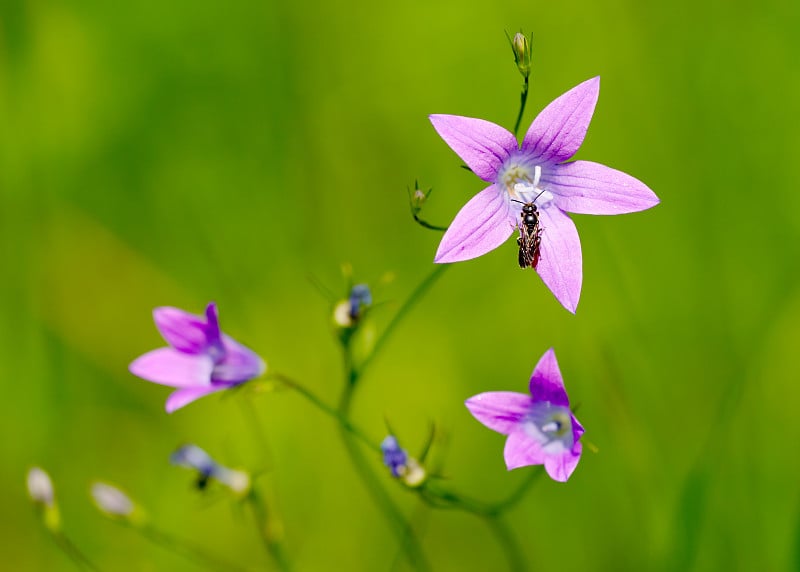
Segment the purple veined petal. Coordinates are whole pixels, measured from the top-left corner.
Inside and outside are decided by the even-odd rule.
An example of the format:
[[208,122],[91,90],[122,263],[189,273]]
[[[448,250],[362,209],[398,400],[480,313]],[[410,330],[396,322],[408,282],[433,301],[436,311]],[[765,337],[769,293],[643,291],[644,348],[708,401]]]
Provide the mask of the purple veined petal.
[[207,329],[207,322],[205,318],[184,311],[173,307],[158,307],[153,310],[154,320],[157,328],[169,345],[182,352],[192,354],[198,354],[204,352],[208,344]]
[[194,355],[180,352],[175,349],[167,347],[154,350],[142,355],[130,364],[129,371],[139,377],[152,382],[179,388],[192,387],[207,387],[211,385],[211,375],[213,367],[213,361],[209,356],[202,354]]
[[488,182],[494,181],[499,170],[511,152],[518,149],[518,144],[515,136],[505,129],[493,123],[480,119],[451,115],[435,115],[428,116],[436,131],[470,168],[477,176]]
[[582,257],[579,237],[573,221],[555,205],[539,210],[539,217],[542,229],[540,250],[541,254],[536,270],[539,275],[560,303],[571,312],[575,313],[580,296],[582,281]]
[[554,203],[564,211],[582,214],[607,215],[630,213],[648,209],[659,203],[659,198],[644,183],[625,173],[598,163],[587,161],[577,161],[553,167],[552,173],[546,174],[542,180],[545,187],[554,194]]
[[541,444],[525,433],[523,429],[510,433],[507,439],[504,450],[504,457],[508,471],[514,469],[525,466],[543,464],[546,458],[546,454],[542,449]]
[[522,149],[541,162],[559,163],[570,159],[577,151],[583,142],[598,99],[600,78],[594,77],[576,86],[553,101],[534,119],[523,140]]
[[556,358],[554,350],[551,348],[542,356],[534,369],[530,379],[529,388],[532,397],[534,401],[539,402],[546,401],[558,406],[569,407],[569,400],[564,387],[563,380]]
[[552,479],[559,482],[566,482],[574,471],[580,459],[582,448],[582,444],[576,441],[571,450],[567,449],[561,452],[554,454],[548,454],[544,461],[545,470]]
[[224,350],[224,357],[214,368],[212,374],[213,381],[232,383],[239,383],[260,376],[266,369],[266,364],[257,354],[223,333],[222,338],[222,346]]
[[473,416],[481,423],[494,431],[508,435],[516,430],[520,422],[528,413],[532,404],[532,400],[530,396],[524,394],[512,392],[485,392],[472,397],[466,400],[465,405]]
[[506,241],[513,231],[515,223],[506,195],[493,184],[476,195],[464,205],[450,225],[439,245],[435,258],[435,263],[449,263],[471,259],[482,255],[496,248]]
[[229,388],[231,385],[221,384],[204,387],[192,387],[180,389],[171,393],[166,402],[165,408],[167,413],[171,413],[200,398],[215,392]]
[[222,343],[221,338],[222,334],[219,326],[218,311],[215,302],[210,302],[207,306],[205,311],[207,324],[206,327],[206,337],[208,345],[220,348]]

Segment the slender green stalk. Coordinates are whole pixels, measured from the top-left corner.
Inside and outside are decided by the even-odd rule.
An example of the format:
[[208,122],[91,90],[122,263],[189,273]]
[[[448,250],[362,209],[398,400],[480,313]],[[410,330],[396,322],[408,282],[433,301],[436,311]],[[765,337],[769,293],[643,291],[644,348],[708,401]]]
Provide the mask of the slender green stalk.
[[210,554],[192,543],[156,528],[151,525],[147,524],[140,526],[124,523],[131,528],[139,532],[150,541],[159,546],[169,551],[176,553],[205,568],[212,570],[222,570],[234,572],[239,572],[245,570],[243,567],[230,563]]
[[58,547],[66,556],[70,558],[77,567],[83,570],[88,570],[94,572],[99,572],[100,570],[93,562],[86,557],[83,553],[67,536],[60,532],[52,532],[51,535],[55,543]]
[[260,496],[254,485],[245,499],[251,508],[259,531],[259,535],[268,554],[275,562],[282,572],[289,572],[291,568],[290,564],[281,540],[282,533],[280,529],[280,524],[271,519],[267,505]]
[[522,91],[520,97],[520,107],[518,115],[515,123],[514,130],[514,135],[517,136],[526,105],[529,89],[529,80],[527,76],[523,78],[524,80]]
[[[400,540],[401,549],[405,554],[410,564],[418,570],[424,571],[431,570],[416,537],[402,512],[398,508],[373,472],[362,452],[352,438],[352,434],[342,426],[339,431],[344,444],[353,465],[362,481]],[[349,346],[344,344],[345,384],[340,399],[338,411],[340,418],[349,423],[349,417],[355,385],[358,379],[358,374],[352,366],[352,358]]]
[[442,226],[434,225],[420,218],[417,213],[412,212],[412,216],[417,223],[423,227],[431,230],[443,232],[449,228],[446,226]]
[[351,367],[351,372],[349,375],[351,379],[350,383],[354,384],[364,373],[366,369],[383,348],[394,332],[394,331],[413,307],[436,282],[449,267],[450,265],[446,264],[437,265],[432,272],[421,282],[399,309],[384,331],[377,339],[371,351],[362,362],[358,370]]
[[527,568],[525,557],[515,536],[503,519],[501,515],[497,514],[492,516],[488,516],[484,518],[486,524],[495,537],[498,542],[502,547],[507,559],[510,572],[524,572]]

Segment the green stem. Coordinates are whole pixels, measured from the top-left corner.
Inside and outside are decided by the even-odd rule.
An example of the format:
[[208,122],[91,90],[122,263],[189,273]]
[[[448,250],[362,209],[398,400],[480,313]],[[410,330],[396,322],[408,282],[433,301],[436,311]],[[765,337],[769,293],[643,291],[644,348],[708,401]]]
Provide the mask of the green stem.
[[515,124],[514,131],[514,135],[517,136],[521,122],[524,112],[527,100],[529,88],[529,80],[527,76],[524,79],[523,87],[520,98],[520,107],[518,115]]
[[508,562],[508,567],[511,572],[524,572],[527,568],[525,558],[518,541],[511,530],[499,514],[498,515],[490,516],[483,518],[486,524],[494,535],[499,544],[501,545]]
[[99,572],[100,570],[92,561],[88,559],[67,536],[59,532],[52,532],[52,538],[60,550],[73,561],[76,566],[83,570],[89,570],[93,572]]
[[418,224],[427,229],[437,231],[441,231],[441,232],[445,231],[449,228],[445,226],[444,227],[432,224],[420,218],[418,214],[411,212],[414,219]]
[[180,555],[208,569],[215,570],[243,571],[245,569],[234,564],[226,562],[216,557],[211,555],[195,545],[156,528],[151,525],[146,525],[138,527],[129,524],[130,527],[140,532],[146,538],[155,544],[165,549]]
[[[363,361],[357,371],[350,363],[351,368],[350,379],[349,383],[354,384],[364,373],[368,366],[380,352],[393,333],[396,328],[408,313],[421,298],[435,283],[448,268],[451,265],[445,264],[441,264],[436,266],[432,272],[421,282],[399,309],[384,331],[377,340],[371,351]],[[349,356],[345,358],[352,360]],[[351,353],[346,350],[346,354]]]
[[[410,564],[418,570],[426,571],[430,569],[416,537],[413,531],[400,510],[383,487],[380,481],[374,474],[362,452],[352,438],[352,434],[341,425],[340,434],[351,461],[362,481],[400,540],[400,547],[405,554]],[[343,346],[345,369],[345,384],[340,399],[338,411],[340,418],[348,422],[355,384],[358,378],[358,374],[352,367],[352,359],[349,346]]]
[[340,412],[324,402],[317,396],[298,382],[287,376],[276,373],[270,375],[269,378],[273,379],[294,390],[307,399],[321,411],[334,419],[341,427],[349,432],[366,446],[376,452],[380,453],[380,446],[376,444],[360,429],[354,425],[347,419],[343,418]]
[[282,532],[276,528],[276,523],[271,520],[266,503],[261,499],[254,485],[250,491],[246,499],[252,510],[259,531],[259,535],[269,556],[274,560],[280,570],[284,572],[288,572],[292,569],[282,543],[280,539]]

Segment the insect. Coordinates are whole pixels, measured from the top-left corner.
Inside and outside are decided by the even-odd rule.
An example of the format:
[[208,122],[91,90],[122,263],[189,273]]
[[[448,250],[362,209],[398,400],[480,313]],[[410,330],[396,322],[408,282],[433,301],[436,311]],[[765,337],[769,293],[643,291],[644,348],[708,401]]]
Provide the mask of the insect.
[[540,258],[540,250],[542,229],[539,222],[539,213],[535,203],[537,196],[533,201],[525,203],[521,203],[521,201],[514,201],[523,204],[521,211],[521,221],[518,225],[520,235],[516,241],[519,247],[518,260],[519,266],[524,269],[528,267],[532,268],[536,268]]

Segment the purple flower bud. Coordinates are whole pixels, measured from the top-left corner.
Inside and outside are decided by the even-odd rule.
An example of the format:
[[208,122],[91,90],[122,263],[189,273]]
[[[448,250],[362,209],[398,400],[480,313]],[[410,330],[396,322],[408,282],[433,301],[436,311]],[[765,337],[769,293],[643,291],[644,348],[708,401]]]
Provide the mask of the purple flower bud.
[[390,470],[393,477],[398,478],[404,474],[407,468],[408,456],[405,450],[400,447],[396,437],[389,435],[383,441],[380,446],[383,456],[383,462]]

